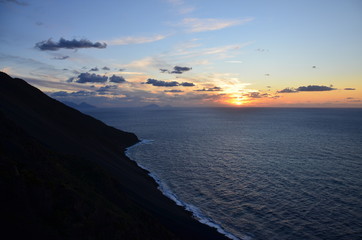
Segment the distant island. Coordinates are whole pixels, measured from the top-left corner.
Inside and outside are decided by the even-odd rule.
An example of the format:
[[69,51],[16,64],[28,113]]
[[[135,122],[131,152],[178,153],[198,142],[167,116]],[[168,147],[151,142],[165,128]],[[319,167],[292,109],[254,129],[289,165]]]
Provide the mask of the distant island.
[[174,107],[170,105],[159,106],[161,105],[154,104],[150,104],[148,105],[147,105],[140,107],[147,110],[151,110],[164,109],[169,109]]
[[191,217],[191,214],[175,204],[158,190],[156,184],[144,169],[140,168],[124,154],[125,149],[139,141],[136,135],[113,128],[50,97],[21,79],[13,78],[0,71],[0,181],[1,199],[0,210],[1,238],[6,239],[118,239],[227,239],[214,229],[200,223]]
[[86,110],[95,109],[96,107],[96,106],[89,104],[85,102],[82,102],[79,104],[73,102],[65,101],[61,101],[61,102],[70,107],[74,108],[78,110]]

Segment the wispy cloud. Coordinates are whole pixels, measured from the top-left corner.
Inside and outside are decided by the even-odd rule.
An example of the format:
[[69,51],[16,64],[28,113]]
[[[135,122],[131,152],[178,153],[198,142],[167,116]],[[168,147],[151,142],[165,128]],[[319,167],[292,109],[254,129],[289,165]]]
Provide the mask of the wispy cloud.
[[204,92],[209,92],[220,91],[224,90],[220,87],[215,87],[217,86],[210,88],[206,88],[195,90],[193,91]]
[[173,5],[174,8],[176,8],[179,14],[187,14],[192,12],[196,9],[194,7],[186,5],[184,1],[182,0],[167,0],[167,2],[168,2],[172,5]]
[[64,60],[69,58],[69,56],[56,56],[51,59],[58,60]]
[[169,2],[171,4],[176,5],[180,5],[184,4],[184,1],[182,0],[167,0],[167,2]]
[[155,36],[143,37],[133,37],[131,36],[118,38],[113,40],[107,41],[106,42],[110,45],[125,45],[136,44],[140,44],[154,42],[164,39],[168,36],[166,35],[153,35]]
[[12,3],[23,6],[27,6],[30,5],[26,2],[15,0],[0,0],[0,3],[5,3],[7,2]]
[[131,63],[124,65],[124,67],[129,68],[136,68],[140,69],[149,68],[161,68],[166,65],[166,64],[167,63],[160,58],[156,57],[146,57],[141,59],[133,61]]
[[253,20],[252,18],[236,19],[223,19],[207,18],[203,19],[199,18],[186,18],[182,21],[181,25],[185,27],[186,27],[187,31],[190,32],[198,32],[213,31],[222,29],[233,26],[244,24]]
[[164,90],[164,92],[173,93],[180,93],[185,91],[180,90],[176,90],[172,89],[174,90]]
[[169,54],[169,56],[179,56],[185,58],[191,58],[205,56],[212,55],[216,55],[221,58],[225,58],[234,56],[234,55],[239,53],[239,51],[238,50],[251,44],[251,42],[246,42],[246,43],[231,45],[221,46],[208,48],[188,49],[178,49],[173,52],[173,53]]
[[225,61],[226,63],[239,64],[244,63],[242,61],[238,60],[231,60],[229,61]]

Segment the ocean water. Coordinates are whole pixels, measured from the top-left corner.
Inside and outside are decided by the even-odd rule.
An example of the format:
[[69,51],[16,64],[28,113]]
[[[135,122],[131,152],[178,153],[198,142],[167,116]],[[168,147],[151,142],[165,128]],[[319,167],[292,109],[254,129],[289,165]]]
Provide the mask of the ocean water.
[[362,109],[293,109],[271,108],[177,108],[149,110],[140,108],[138,109],[95,109],[87,113],[117,128],[136,133],[143,142],[128,149],[127,154],[141,166],[151,172],[151,176],[158,182],[160,190],[178,204],[193,212],[195,217],[200,221],[214,227],[232,239],[289,239],[287,240],[324,239],[352,240],[362,239]]

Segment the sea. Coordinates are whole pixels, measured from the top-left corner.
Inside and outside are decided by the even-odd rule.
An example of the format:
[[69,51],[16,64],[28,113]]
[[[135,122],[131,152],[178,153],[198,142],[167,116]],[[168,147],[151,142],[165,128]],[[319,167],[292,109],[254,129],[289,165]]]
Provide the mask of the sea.
[[250,240],[314,240],[353,240],[362,239],[362,109],[244,108],[115,108],[109,109],[95,109],[85,112],[107,124],[123,130],[135,133],[143,141],[127,149],[127,155],[141,167],[148,170],[164,195],[174,200],[179,205],[192,212],[194,217],[201,222],[213,227],[231,239]]

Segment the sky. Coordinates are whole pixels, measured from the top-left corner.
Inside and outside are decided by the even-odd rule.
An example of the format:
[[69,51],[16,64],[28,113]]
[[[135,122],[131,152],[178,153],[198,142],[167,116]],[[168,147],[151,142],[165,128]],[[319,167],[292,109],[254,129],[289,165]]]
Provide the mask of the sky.
[[84,1],[78,0],[0,0],[0,70],[14,77],[22,78],[52,97],[62,101],[85,102],[100,107],[132,107],[153,104],[161,105],[207,107],[211,106],[272,107],[362,107],[362,0],[222,0],[101,0]]

